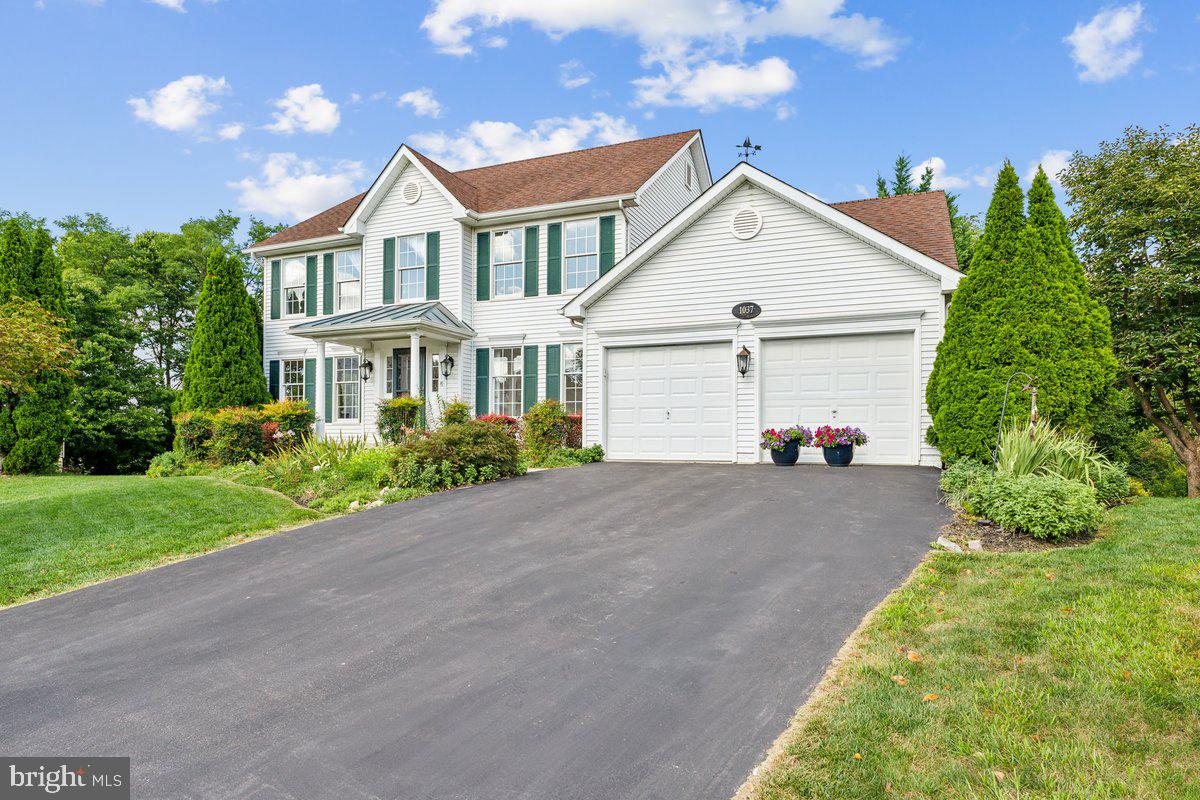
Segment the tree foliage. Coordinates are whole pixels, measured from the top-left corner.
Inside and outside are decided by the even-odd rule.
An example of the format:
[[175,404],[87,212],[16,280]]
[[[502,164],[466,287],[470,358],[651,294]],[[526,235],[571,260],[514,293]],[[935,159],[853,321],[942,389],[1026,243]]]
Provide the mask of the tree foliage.
[[1200,497],[1200,127],[1194,125],[1181,130],[1128,128],[1118,140],[1102,142],[1094,154],[1075,153],[1061,178],[1075,211],[1069,224],[1077,239],[1093,290],[1110,310],[1114,346],[1121,380],[1134,394],[1141,411],[1169,442],[1187,469],[1189,497]]
[[0,306],[0,389],[17,394],[30,391],[37,375],[44,372],[69,372],[68,364],[74,351],[61,320],[36,303],[18,298]]
[[257,341],[255,322],[248,302],[240,263],[219,247],[210,248],[207,273],[198,306],[195,332],[183,379],[183,387],[178,399],[178,410],[185,411],[214,409],[232,406],[255,405],[269,401],[269,397]]
[[[1015,169],[1007,162],[999,175],[973,265],[952,298],[944,336],[927,389],[927,405],[934,420],[937,444],[946,458],[988,459],[994,441],[1006,384],[1015,371],[1024,371],[1036,378],[1039,411],[1058,425],[1086,426],[1108,396],[1115,371],[1106,311],[1088,294],[1078,261],[1072,256],[1048,179],[1040,172],[1031,191],[1028,220]],[[1010,414],[1029,414],[1030,399],[1018,391],[1009,396]]]

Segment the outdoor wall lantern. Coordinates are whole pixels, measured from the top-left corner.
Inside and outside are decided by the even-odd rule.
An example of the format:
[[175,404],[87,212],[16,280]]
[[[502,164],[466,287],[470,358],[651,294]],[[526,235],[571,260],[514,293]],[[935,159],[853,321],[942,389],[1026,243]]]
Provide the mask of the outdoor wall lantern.
[[439,363],[441,374],[443,378],[448,378],[450,375],[454,365],[454,359],[448,353],[441,356]]
[[365,382],[369,381],[373,371],[373,363],[369,360],[364,360],[361,365],[361,380]]
[[737,354],[737,368],[740,375],[744,377],[747,373],[749,368],[751,353],[744,345]]

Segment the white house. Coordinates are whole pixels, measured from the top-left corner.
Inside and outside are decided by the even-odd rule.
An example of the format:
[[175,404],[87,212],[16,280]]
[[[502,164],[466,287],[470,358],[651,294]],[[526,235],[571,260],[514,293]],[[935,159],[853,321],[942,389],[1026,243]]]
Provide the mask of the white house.
[[[796,424],[859,424],[873,439],[855,458],[863,463],[938,464],[938,452],[925,444],[924,390],[943,329],[946,304],[959,279],[945,200],[941,192],[827,204],[743,163],[713,184],[699,130],[452,173],[407,146],[400,147],[368,191],[249,248],[266,261],[264,363],[273,395],[313,401],[322,436],[374,436],[377,401],[418,388],[435,422],[443,404],[461,396],[478,413],[519,414],[548,396],[583,416],[585,443],[601,443],[610,459],[757,462],[760,428]],[[738,353],[750,354],[742,375]]]

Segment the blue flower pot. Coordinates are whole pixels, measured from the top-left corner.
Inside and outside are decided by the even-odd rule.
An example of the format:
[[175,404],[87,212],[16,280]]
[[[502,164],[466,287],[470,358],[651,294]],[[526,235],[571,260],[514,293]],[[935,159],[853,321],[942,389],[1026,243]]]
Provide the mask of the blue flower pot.
[[843,445],[834,447],[822,447],[826,464],[832,467],[844,467],[849,466],[852,461],[854,452],[854,445]]
[[791,466],[796,464],[798,460],[800,447],[798,441],[791,441],[786,444],[782,450],[771,449],[770,451],[773,463],[778,466]]

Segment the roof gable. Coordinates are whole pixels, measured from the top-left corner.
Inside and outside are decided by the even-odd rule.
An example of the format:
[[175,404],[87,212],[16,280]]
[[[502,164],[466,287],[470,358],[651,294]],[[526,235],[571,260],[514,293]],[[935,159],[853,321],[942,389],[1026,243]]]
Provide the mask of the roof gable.
[[954,269],[959,269],[945,192],[937,190],[904,195],[831,203],[832,207],[934,259]]
[[698,129],[683,132],[454,172],[449,171],[427,156],[405,145],[398,149],[368,191],[301,222],[253,246],[261,248],[336,235],[371,212],[400,170],[408,163],[414,164],[432,181],[440,186],[463,211],[488,213],[583,200],[634,194],[674,156],[699,136]]
[[[736,166],[633,251],[625,256],[611,271],[588,286],[561,309],[564,315],[573,319],[583,318],[587,307],[598,300],[628,275],[659,251],[698,219],[710,211],[738,187],[748,182],[774,194],[831,225],[894,257],[914,268],[940,280],[944,292],[956,288],[961,275],[958,270],[890,235],[868,225],[845,211],[821,201],[744,162]],[[949,217],[945,213],[944,225],[949,231]],[[939,195],[944,210],[944,195]]]

